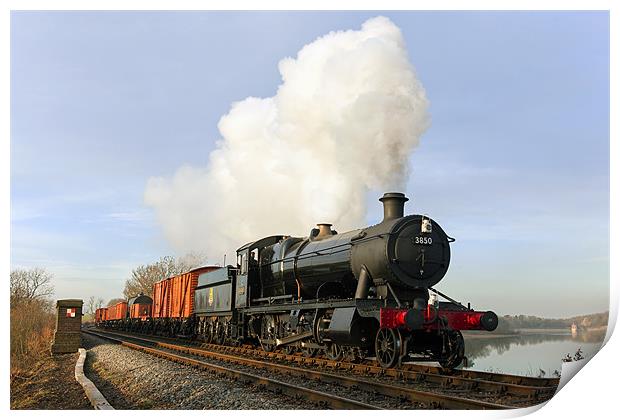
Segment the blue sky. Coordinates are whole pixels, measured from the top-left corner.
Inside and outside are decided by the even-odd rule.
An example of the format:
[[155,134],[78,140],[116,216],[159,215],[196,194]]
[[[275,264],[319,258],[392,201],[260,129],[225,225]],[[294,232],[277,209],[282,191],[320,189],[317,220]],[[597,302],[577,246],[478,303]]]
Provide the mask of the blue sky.
[[[609,281],[609,17],[605,12],[143,12],[13,12],[11,22],[11,266],[18,267],[44,266],[54,273],[57,297],[119,296],[132,268],[175,252],[166,242],[150,208],[143,204],[144,187],[150,176],[170,176],[183,164],[204,166],[219,137],[217,122],[233,103],[249,96],[272,97],[280,83],[277,62],[330,30],[357,29],[369,17],[385,15],[402,29],[412,62],[430,100],[432,124],[411,159],[412,171],[407,190],[409,212],[430,214],[457,241],[453,244],[451,269],[438,288],[457,298],[499,313],[562,316],[607,310]],[[368,195],[370,224],[380,219],[379,191]]]

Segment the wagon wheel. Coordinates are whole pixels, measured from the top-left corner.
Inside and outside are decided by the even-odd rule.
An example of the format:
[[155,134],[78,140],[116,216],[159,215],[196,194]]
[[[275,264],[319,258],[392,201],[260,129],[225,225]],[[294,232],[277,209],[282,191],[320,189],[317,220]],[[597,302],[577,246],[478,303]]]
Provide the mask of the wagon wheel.
[[339,345],[334,343],[330,343],[329,345],[328,343],[325,349],[325,353],[328,358],[329,359],[333,361],[341,361],[344,357],[344,353],[343,348]]
[[395,366],[399,362],[402,346],[402,339],[400,333],[397,329],[386,328],[382,328],[378,330],[375,341],[375,351],[377,360],[382,368],[390,368]]
[[211,343],[213,340],[213,330],[211,322],[207,321],[203,324],[203,339],[206,344]]
[[302,347],[301,350],[302,355],[305,357],[312,357],[316,356],[318,350],[316,348]]
[[463,337],[460,331],[451,331],[447,333],[448,341],[449,353],[447,358],[439,360],[439,362],[442,367],[450,369],[456,368],[458,366],[463,362],[465,346]]

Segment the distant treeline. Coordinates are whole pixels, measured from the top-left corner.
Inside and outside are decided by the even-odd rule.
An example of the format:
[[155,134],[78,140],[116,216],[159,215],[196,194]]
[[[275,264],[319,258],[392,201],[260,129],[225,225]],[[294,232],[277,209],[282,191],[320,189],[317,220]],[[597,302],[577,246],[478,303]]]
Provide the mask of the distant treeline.
[[569,329],[574,322],[578,327],[585,328],[593,328],[606,326],[608,322],[609,311],[605,312],[587,315],[582,315],[563,319],[543,318],[535,316],[523,315],[506,315],[499,318],[499,323],[496,332],[512,332],[524,329]]

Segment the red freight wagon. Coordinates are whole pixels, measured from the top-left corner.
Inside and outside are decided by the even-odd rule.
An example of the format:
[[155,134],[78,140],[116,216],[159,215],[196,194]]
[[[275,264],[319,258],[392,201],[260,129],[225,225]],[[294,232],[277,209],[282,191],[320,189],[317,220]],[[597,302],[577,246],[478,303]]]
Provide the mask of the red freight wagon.
[[120,302],[108,308],[106,320],[118,320],[127,318],[128,305],[127,302]]
[[208,266],[195,269],[190,271],[161,281],[155,284],[153,288],[153,301],[152,314],[153,318],[186,318],[192,315],[193,311],[195,290],[197,285],[199,275],[220,268],[216,266]]

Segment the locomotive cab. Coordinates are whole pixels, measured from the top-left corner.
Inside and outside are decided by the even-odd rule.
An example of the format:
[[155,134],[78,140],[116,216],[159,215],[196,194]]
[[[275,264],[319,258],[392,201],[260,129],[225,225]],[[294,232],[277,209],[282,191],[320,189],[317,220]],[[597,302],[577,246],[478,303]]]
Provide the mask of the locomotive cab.
[[237,282],[237,295],[235,299],[235,308],[245,308],[250,306],[252,300],[262,297],[260,292],[263,288],[261,284],[260,267],[261,253],[264,248],[279,242],[284,237],[280,235],[275,235],[258,240],[258,241],[247,243],[237,250],[237,263],[238,267]]

